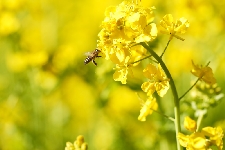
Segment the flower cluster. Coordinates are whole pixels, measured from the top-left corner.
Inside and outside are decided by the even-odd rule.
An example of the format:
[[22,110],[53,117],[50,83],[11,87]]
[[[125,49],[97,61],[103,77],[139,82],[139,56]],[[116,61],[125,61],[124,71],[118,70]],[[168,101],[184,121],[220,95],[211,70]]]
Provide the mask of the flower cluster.
[[184,123],[185,128],[190,131],[193,132],[191,135],[185,135],[181,133],[178,134],[178,136],[179,142],[181,146],[186,147],[187,150],[211,150],[210,146],[215,146],[220,150],[224,149],[223,148],[223,141],[222,139],[224,135],[221,127],[214,127],[216,128],[210,127],[206,127],[202,128],[202,130],[198,132],[196,132],[196,122],[190,118],[188,117],[186,117]]
[[116,64],[115,73],[113,77],[115,81],[121,81],[122,84],[126,84],[127,76],[129,67],[139,64],[137,63],[131,63],[138,60],[146,54],[146,50],[136,43],[144,42],[148,42],[154,39],[157,35],[157,31],[156,24],[152,22],[154,18],[153,11],[154,7],[150,8],[145,8],[137,4],[128,1],[124,1],[116,7],[112,6],[106,9],[105,14],[105,18],[101,25],[102,29],[98,35],[99,38],[97,47],[101,50],[106,59],[110,59],[114,63]]
[[84,142],[84,137],[81,135],[79,135],[74,143],[73,145],[71,142],[67,142],[66,145],[65,150],[87,150],[88,148],[87,143]]

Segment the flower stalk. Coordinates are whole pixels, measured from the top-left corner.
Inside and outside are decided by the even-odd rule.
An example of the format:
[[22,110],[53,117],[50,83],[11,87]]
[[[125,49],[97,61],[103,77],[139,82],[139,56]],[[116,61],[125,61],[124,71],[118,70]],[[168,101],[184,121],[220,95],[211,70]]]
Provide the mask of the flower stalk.
[[167,44],[163,52],[160,57],[161,58],[162,58],[165,52],[168,47],[169,44],[171,40],[170,39],[167,43]]
[[199,130],[200,127],[205,114],[207,113],[203,110],[202,112],[201,110],[199,117],[198,115],[197,123],[197,127],[196,131],[200,131]]
[[150,55],[148,56],[147,56],[139,60],[135,61],[129,64],[134,64],[142,61],[143,60],[144,60],[148,58],[152,56]]
[[198,82],[201,78],[198,78],[192,86],[179,98],[179,102],[188,92],[189,94],[189,92]]
[[180,110],[178,94],[176,88],[175,83],[174,85],[174,81],[168,69],[163,61],[160,57],[160,56],[157,55],[146,43],[142,42],[143,43],[140,43],[144,48],[148,50],[153,57],[159,62],[165,73],[169,79],[171,81],[169,81],[171,88],[174,99],[174,107],[175,119],[174,124],[175,122],[175,127],[177,143],[177,149],[180,150],[183,148],[180,145],[177,137],[179,132],[181,131],[180,120]]

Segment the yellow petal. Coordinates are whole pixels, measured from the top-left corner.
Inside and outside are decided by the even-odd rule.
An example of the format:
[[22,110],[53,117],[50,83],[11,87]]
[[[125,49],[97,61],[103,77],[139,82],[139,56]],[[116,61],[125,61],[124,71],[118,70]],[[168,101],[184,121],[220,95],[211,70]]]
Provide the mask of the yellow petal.
[[[156,37],[158,32],[157,27],[155,23],[151,23],[149,26],[151,27],[150,34],[151,36],[155,38]],[[147,27],[147,29],[148,29],[148,28]]]
[[147,96],[151,96],[155,91],[155,88],[154,83],[148,82],[144,82],[141,87],[144,92],[147,92]]
[[120,68],[118,69],[117,69],[113,75],[113,79],[116,81],[121,81],[122,84],[126,84],[127,76],[128,72],[128,68]]
[[166,14],[160,22],[160,24],[163,28],[167,29],[170,29],[173,25],[173,16],[171,14],[167,14],[167,16]]
[[152,79],[154,76],[155,75],[157,74],[157,69],[153,64],[149,64],[143,71],[143,73],[145,76],[146,77],[149,79]]
[[192,60],[193,70],[192,68],[191,73],[197,77],[202,79],[202,80],[208,84],[212,85],[216,83],[216,79],[215,79],[211,68],[207,66],[206,67],[202,67],[195,65],[193,61]]
[[184,18],[180,18],[179,21],[178,19],[175,25],[175,29],[174,30],[178,33],[182,34],[186,33],[187,30],[189,26],[189,23],[187,19],[183,17]]
[[141,121],[146,121],[147,114],[148,115],[153,113],[153,110],[157,110],[158,106],[158,105],[155,98],[151,97],[149,97],[145,103],[140,111],[140,115],[138,116],[138,120]]
[[199,133],[201,132],[197,132],[190,135],[190,142],[189,144],[191,148],[192,146],[193,150],[206,150],[206,146],[205,148],[206,144],[206,139],[204,135],[205,134]]
[[166,81],[158,82],[155,84],[155,87],[157,92],[160,97],[163,97],[167,92],[169,88],[169,83],[167,79]]
[[192,132],[196,131],[197,125],[197,123],[189,117],[187,117],[189,116],[185,117],[184,123],[184,127],[188,130]]
[[189,140],[189,135],[185,135],[181,133],[178,133],[178,137],[177,135],[180,145],[184,147],[187,147]]
[[203,75],[202,80],[208,84],[212,85],[216,83],[216,79],[215,79],[211,68],[209,67],[205,67],[203,68],[204,76]]

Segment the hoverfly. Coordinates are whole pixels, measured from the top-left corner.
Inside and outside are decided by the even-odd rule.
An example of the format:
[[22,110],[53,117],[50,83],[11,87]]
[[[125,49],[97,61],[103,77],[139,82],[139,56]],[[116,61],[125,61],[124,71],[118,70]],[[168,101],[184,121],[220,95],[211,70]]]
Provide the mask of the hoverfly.
[[85,65],[92,61],[97,67],[97,63],[95,62],[95,58],[101,57],[102,56],[98,56],[101,51],[97,49],[96,49],[92,52],[88,52],[84,54],[87,55],[86,60],[85,58],[84,63]]

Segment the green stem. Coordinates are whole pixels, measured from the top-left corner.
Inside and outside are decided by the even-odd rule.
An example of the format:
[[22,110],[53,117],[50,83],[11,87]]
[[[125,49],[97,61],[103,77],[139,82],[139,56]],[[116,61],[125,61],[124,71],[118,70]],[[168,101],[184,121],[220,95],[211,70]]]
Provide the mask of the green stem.
[[180,101],[192,88],[193,88],[201,78],[198,78],[194,84],[179,98]]
[[152,110],[162,116],[174,122],[175,122],[175,119],[166,115],[159,112],[155,110],[150,108]]
[[199,130],[199,128],[201,124],[205,114],[207,113],[203,110],[200,112],[200,114],[197,121],[197,127],[196,132],[200,131]]
[[152,56],[153,55],[148,55],[150,56],[147,56],[141,59],[131,63],[129,64],[133,64],[139,62]]
[[167,43],[167,44],[163,52],[160,57],[161,59],[162,57],[163,56],[165,52],[168,47],[169,44],[171,40],[170,39]]
[[180,113],[179,100],[178,95],[175,84],[174,85],[174,81],[168,69],[162,59],[150,48],[147,44],[142,42],[143,43],[140,43],[144,48],[148,50],[155,59],[159,62],[165,73],[170,80],[169,82],[170,84],[174,99],[174,107],[175,119],[175,123],[174,121],[175,125],[176,134],[177,144],[177,149],[180,150],[183,148],[180,145],[177,137],[179,132],[181,131],[180,122]]
[[[178,99],[181,100],[192,88],[196,85],[199,80],[201,80],[203,76],[201,77],[199,77],[193,85]],[[207,67],[210,63],[210,60],[206,65]],[[192,61],[192,63],[193,63],[193,62]]]

